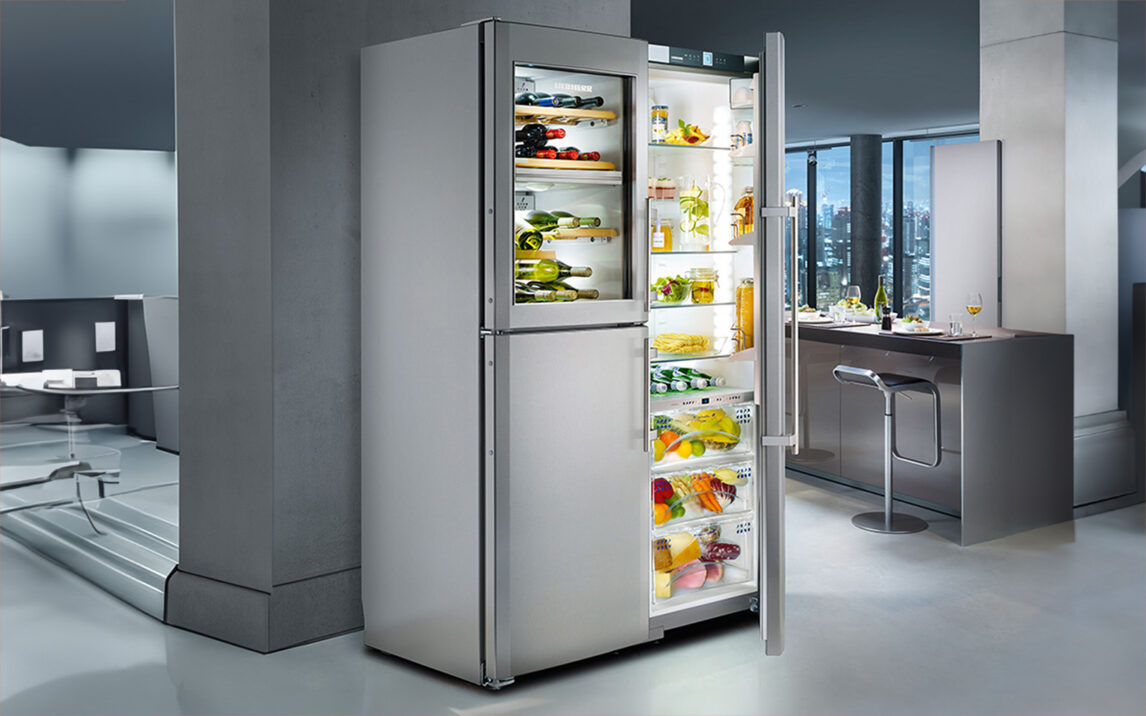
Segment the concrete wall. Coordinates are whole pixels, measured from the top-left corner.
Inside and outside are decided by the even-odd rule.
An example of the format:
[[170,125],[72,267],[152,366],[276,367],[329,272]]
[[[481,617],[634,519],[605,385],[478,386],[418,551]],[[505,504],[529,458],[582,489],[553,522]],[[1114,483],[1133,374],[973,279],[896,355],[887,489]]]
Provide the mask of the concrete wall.
[[177,255],[176,176],[174,156],[171,152],[92,149],[67,150],[49,147],[31,147],[6,139],[0,140],[0,234],[4,238],[0,258],[0,288],[8,298],[81,298],[130,294],[173,295],[177,293]]
[[1076,338],[1075,413],[1080,417],[1117,408],[1117,314],[1103,308],[1117,305],[1115,276],[1117,272],[1116,162],[1117,158],[1117,81],[1116,4],[1049,1],[981,0],[980,138],[1002,140],[1002,322],[1006,327],[1072,333]]
[[359,566],[359,168],[359,50],[362,46],[450,27],[492,15],[535,23],[628,34],[629,2],[464,2],[386,3],[363,0],[176,0],[177,136],[179,179],[182,403],[181,418],[180,566],[168,585],[167,618],[171,623],[265,652],[360,627]]

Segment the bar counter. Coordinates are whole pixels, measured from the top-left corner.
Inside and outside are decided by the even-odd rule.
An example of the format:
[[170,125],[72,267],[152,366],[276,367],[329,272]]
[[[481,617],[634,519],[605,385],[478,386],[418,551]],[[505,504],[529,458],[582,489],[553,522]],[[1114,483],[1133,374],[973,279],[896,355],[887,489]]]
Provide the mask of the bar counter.
[[[840,364],[922,378],[934,382],[940,391],[942,459],[938,467],[929,469],[896,460],[893,464],[895,497],[960,518],[960,542],[966,546],[1072,518],[1073,494],[1073,336],[1002,329],[979,329],[989,337],[959,340],[899,335],[879,330],[878,326],[843,327],[800,323],[798,454],[789,454],[788,468],[883,493],[883,399],[878,391],[837,383],[831,369]],[[916,394],[896,398],[896,442],[902,455],[923,459],[931,452],[931,397]]]

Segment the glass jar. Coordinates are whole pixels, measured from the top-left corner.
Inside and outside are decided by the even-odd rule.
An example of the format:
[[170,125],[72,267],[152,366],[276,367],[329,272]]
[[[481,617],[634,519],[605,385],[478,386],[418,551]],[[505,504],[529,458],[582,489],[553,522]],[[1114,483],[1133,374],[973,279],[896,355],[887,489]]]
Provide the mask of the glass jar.
[[736,203],[733,210],[734,224],[734,229],[737,236],[753,232],[754,226],[754,198],[753,187],[750,186],[745,188],[742,194]]
[[715,287],[717,280],[717,271],[713,268],[691,268],[688,273],[691,301],[695,304],[705,304],[714,302]]

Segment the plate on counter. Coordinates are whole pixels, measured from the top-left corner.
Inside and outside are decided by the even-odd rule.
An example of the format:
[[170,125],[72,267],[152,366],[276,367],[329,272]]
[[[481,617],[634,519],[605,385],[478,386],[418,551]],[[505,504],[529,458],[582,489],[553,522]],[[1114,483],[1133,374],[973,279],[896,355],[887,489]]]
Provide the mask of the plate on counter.
[[905,328],[901,326],[894,327],[892,332],[898,335],[915,336],[930,336],[943,335],[944,331],[932,328],[918,329]]
[[828,323],[832,323],[835,321],[830,317],[817,314],[811,314],[807,315],[801,314],[799,317],[799,323],[815,324]]

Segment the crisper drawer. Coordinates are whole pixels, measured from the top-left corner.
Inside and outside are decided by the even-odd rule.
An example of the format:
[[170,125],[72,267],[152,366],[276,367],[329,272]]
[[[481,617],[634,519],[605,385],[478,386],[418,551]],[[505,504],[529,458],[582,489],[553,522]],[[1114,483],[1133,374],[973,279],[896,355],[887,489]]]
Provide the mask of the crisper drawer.
[[749,459],[752,454],[752,437],[754,433],[754,405],[746,404],[692,411],[682,410],[653,414],[652,427],[656,435],[652,448],[654,472],[696,468],[736,459]]
[[655,616],[755,591],[756,587],[756,566],[754,522],[750,513],[694,523],[686,529],[655,531],[651,543],[653,564],[651,614]]

